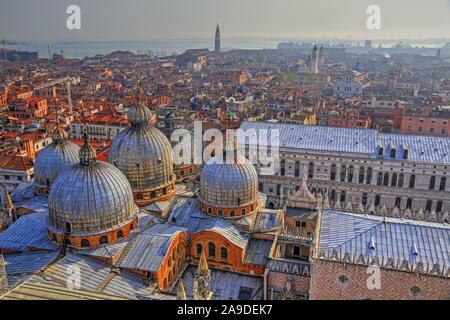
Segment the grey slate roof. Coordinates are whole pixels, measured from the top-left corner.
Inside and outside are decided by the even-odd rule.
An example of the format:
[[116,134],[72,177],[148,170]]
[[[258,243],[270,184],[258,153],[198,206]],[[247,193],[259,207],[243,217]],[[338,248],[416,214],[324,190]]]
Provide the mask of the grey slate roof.
[[96,248],[88,249],[76,249],[76,253],[82,255],[94,257],[107,258],[111,258],[121,251],[127,244],[133,235],[132,234],[129,238],[125,239],[123,239],[115,243],[111,244],[103,245]]
[[197,233],[203,231],[209,231],[214,232],[221,235],[236,245],[244,249],[248,241],[249,236],[240,231],[240,229],[228,222],[222,219],[216,218],[211,218],[206,220],[192,219],[199,222],[192,231],[192,233]]
[[450,267],[450,226],[446,224],[409,220],[398,218],[387,218],[383,224],[383,217],[363,215],[331,211],[325,211],[323,215],[320,234],[319,251],[328,251],[335,250],[343,255],[347,252],[354,256],[362,254],[366,257],[375,256],[386,261],[391,258],[397,263],[401,264],[406,259],[411,265],[421,261],[426,268],[431,268],[437,263],[442,267],[446,268]]
[[14,202],[18,202],[33,198],[35,195],[36,184],[33,182],[22,182],[15,188],[11,194],[11,197]]
[[[125,272],[121,272],[121,275],[115,274],[111,275],[112,266],[105,264],[93,259],[83,256],[69,254],[48,268],[40,278],[40,280],[44,279],[48,283],[56,283],[66,285],[68,277],[72,274],[67,272],[69,267],[79,267],[81,279],[80,283],[82,291],[96,292],[133,299],[153,299],[149,286],[139,282],[140,278]],[[106,287],[102,288],[105,283]]]
[[47,233],[47,222],[48,214],[44,212],[42,213],[36,213],[20,217],[17,221],[11,225],[8,229],[0,234],[0,248],[2,249],[16,251],[27,251],[29,246],[36,248],[55,250],[59,247],[49,240]]
[[117,266],[123,268],[130,269],[134,269],[155,272],[160,268],[171,242],[178,233],[186,231],[186,228],[165,224],[157,224],[141,233],[135,235],[134,239],[129,242],[128,246],[123,253],[124,257],[120,257]]
[[273,242],[272,240],[258,239],[250,239],[246,248],[244,257],[243,262],[245,263],[257,265],[261,265],[266,266],[270,252]]
[[55,251],[51,252],[35,252],[15,254],[5,254],[4,258],[6,266],[6,271],[8,278],[8,285],[12,287],[25,280],[29,277],[38,272],[45,266],[51,262],[57,257],[59,253]]
[[203,231],[208,231],[215,232],[223,236],[241,248],[245,248],[246,244],[248,240],[248,236],[237,227],[225,220],[217,217],[211,217],[202,212],[199,208],[195,200],[191,199],[180,199],[180,202],[176,205],[169,218],[169,222],[188,228],[190,234],[192,234]]
[[[450,137],[423,136],[399,134],[379,133],[372,129],[365,129],[343,128],[324,126],[308,126],[293,124],[287,124],[263,122],[242,122],[241,129],[245,130],[250,129],[255,129],[257,134],[260,129],[267,129],[270,142],[270,130],[273,129],[279,130],[280,144],[280,148],[293,149],[297,149],[309,151],[342,152],[367,157],[378,158],[377,153],[379,145],[385,149],[384,155],[384,159],[397,160],[402,161],[402,152],[403,148],[407,148],[409,153],[409,157],[408,161],[427,163],[450,164]],[[396,159],[390,159],[390,147],[395,147],[397,151]]]
[[281,222],[280,217],[277,210],[265,209],[263,210],[258,211],[253,227],[255,230],[259,230],[270,229],[275,228],[279,226]]
[[[211,271],[211,290],[213,294],[212,300],[238,300],[240,289],[243,287],[251,289],[251,300],[262,300],[263,296],[263,278],[261,277],[249,276],[231,272],[213,269]],[[195,273],[198,267],[190,266],[185,271],[182,278],[185,289],[186,295],[188,299],[193,299],[193,284]],[[177,286],[174,286],[174,292],[176,292]]]

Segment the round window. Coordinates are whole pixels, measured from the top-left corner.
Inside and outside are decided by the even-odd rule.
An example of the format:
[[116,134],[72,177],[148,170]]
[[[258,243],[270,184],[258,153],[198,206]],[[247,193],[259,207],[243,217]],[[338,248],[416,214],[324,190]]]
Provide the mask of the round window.
[[416,298],[420,296],[421,292],[420,288],[416,286],[413,286],[410,290],[410,294],[414,297]]
[[349,278],[347,276],[343,275],[342,275],[338,277],[338,280],[341,285],[345,285],[348,284],[349,280]]

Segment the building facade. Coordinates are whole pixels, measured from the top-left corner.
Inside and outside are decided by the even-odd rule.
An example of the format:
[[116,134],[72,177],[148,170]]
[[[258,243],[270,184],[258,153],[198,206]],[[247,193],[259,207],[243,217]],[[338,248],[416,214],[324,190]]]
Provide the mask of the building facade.
[[290,191],[295,191],[304,172],[307,176],[310,189],[313,193],[327,193],[331,203],[339,202],[343,206],[349,203],[354,207],[359,206],[392,209],[419,211],[441,214],[450,209],[450,178],[448,177],[450,165],[450,139],[445,137],[431,137],[380,133],[370,129],[355,129],[324,127],[319,126],[315,127],[296,125],[249,122],[243,122],[241,129],[278,129],[280,133],[279,167],[275,175],[260,175],[259,190],[267,195],[269,208],[280,207]]

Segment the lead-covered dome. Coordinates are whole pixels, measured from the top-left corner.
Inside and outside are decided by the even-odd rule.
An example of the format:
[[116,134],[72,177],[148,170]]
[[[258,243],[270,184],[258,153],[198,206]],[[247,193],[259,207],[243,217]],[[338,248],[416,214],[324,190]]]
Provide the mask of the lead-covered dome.
[[52,134],[52,143],[43,149],[38,155],[36,159],[34,168],[35,172],[35,182],[37,186],[37,194],[48,194],[49,191],[53,183],[60,173],[74,164],[78,162],[78,153],[80,148],[76,145],[68,141],[68,137],[66,132],[58,126]]
[[95,150],[89,144],[85,136],[85,142],[79,153],[79,163],[61,173],[54,182],[50,191],[48,203],[49,215],[49,233],[54,240],[62,244],[62,235],[69,231],[71,244],[78,247],[90,247],[113,242],[119,238],[126,236],[137,223],[137,208],[134,203],[131,188],[125,176],[115,167],[107,163],[95,160],[96,154]]
[[135,201],[138,205],[143,206],[150,204],[156,201],[165,200],[171,197],[174,192],[175,175],[173,169],[173,161],[171,144],[164,134],[154,127],[150,125],[151,112],[144,106],[139,104],[129,109],[127,116],[131,124],[131,126],[117,134],[110,147],[108,161],[122,171],[127,178],[133,190]]
[[256,170],[252,163],[244,157],[238,161],[235,159],[233,163],[219,163],[212,158],[204,167],[200,176],[200,193],[198,197],[202,208],[207,213],[233,217],[248,214],[256,209],[259,198],[258,185],[258,178]]

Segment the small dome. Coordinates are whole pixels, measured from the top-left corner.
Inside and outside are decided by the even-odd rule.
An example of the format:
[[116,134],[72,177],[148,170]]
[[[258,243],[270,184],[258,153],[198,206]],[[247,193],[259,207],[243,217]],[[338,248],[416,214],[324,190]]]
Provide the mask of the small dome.
[[137,210],[133,202],[132,190],[125,176],[116,168],[110,164],[95,160],[95,153],[85,137],[85,143],[79,153],[79,163],[61,173],[55,181],[50,191],[48,203],[49,215],[49,230],[63,235],[69,223],[72,236],[87,236],[101,234],[118,229],[130,223],[136,218]]
[[199,200],[204,204],[213,206],[217,208],[239,208],[254,204],[258,201],[258,176],[256,170],[251,162],[243,157],[242,161],[233,164],[223,163],[216,163],[213,158],[204,167],[201,173],[200,180],[200,191]]
[[108,161],[122,171],[127,178],[135,195],[135,200],[138,205],[146,205],[165,197],[169,196],[173,191],[173,185],[175,181],[175,176],[173,172],[173,161],[171,144],[164,134],[156,128],[150,125],[148,120],[151,113],[145,106],[139,105],[129,109],[129,118],[131,122],[131,126],[117,134],[110,147]]
[[52,144],[49,145],[41,151],[39,153],[36,159],[34,168],[35,172],[35,182],[38,187],[48,191],[54,181],[60,173],[79,161],[79,155],[78,155],[80,148],[76,145],[68,141],[67,140],[67,133],[62,128],[58,127],[53,133],[52,138]]

